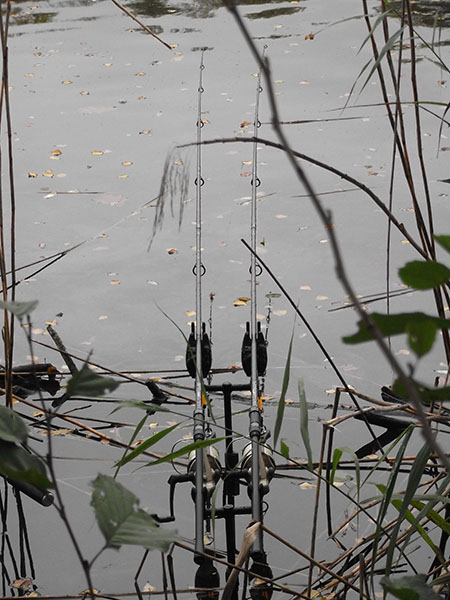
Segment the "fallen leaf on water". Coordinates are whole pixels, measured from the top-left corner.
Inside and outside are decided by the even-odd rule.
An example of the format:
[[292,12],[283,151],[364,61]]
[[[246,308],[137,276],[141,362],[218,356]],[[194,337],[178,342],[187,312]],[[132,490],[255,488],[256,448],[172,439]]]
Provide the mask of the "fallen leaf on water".
[[156,422],[151,422],[153,423],[149,423],[149,426],[148,424],[149,429],[153,429],[157,427],[158,427],[158,423]]
[[65,428],[61,428],[59,429],[55,429],[51,431],[51,435],[54,436],[64,436],[73,432],[71,431],[73,430]]
[[28,177],[31,178],[37,178],[38,176],[39,175],[35,172],[28,172]]
[[120,174],[118,177],[118,178],[123,179],[128,178],[128,175],[126,174]]
[[175,248],[169,248],[167,251],[168,254],[171,255],[179,253],[177,252],[179,251]]
[[274,313],[272,314],[275,314],[277,316],[283,316],[287,314],[287,310],[277,310],[272,312]]
[[240,164],[245,165],[252,165],[253,163],[254,162],[250,160],[248,161],[242,161],[242,163]]
[[170,427],[171,426],[177,425],[177,422],[175,421],[167,421],[167,423]]
[[445,147],[441,147],[441,151],[450,151],[450,146],[443,146]]
[[306,35],[305,36],[304,40],[313,40],[315,38],[315,34],[311,33],[310,33]]
[[129,161],[124,161],[123,163],[122,161],[122,165],[126,167],[130,166],[134,163]]
[[119,285],[120,283],[120,281],[116,279],[112,280],[110,282],[111,285]]
[[51,152],[51,156],[57,157],[61,155],[62,153],[63,152],[59,149],[56,149]]
[[104,63],[104,66],[107,67],[111,67],[112,65],[112,63]]
[[244,172],[239,175],[242,177],[247,177],[251,176],[251,172]]
[[99,238],[107,238],[108,236],[109,235],[105,233],[101,233],[96,237]]
[[61,83],[65,85],[67,85],[72,84],[72,81],[68,80],[63,80]]
[[188,433],[183,436],[183,440],[189,440],[193,439],[193,434],[194,433],[190,432]]
[[85,90],[81,90],[83,91],[80,91],[80,95],[90,95],[90,92]]
[[150,136],[152,135],[150,131],[151,130],[144,129],[146,130],[142,130],[138,133],[141,135],[145,135]]
[[185,313],[188,317],[192,317],[196,315],[196,312],[194,311],[185,311]]
[[143,71],[137,73],[134,75],[139,76],[145,76],[145,72],[141,72]]
[[309,85],[310,82],[306,80],[302,80],[298,83],[301,85]]
[[40,410],[37,410],[32,413],[32,416],[36,418],[37,418],[44,415],[44,412]]
[[253,124],[249,121],[243,121],[242,123],[241,121],[240,127],[248,127],[246,126]]
[[29,578],[22,578],[24,579],[19,579],[14,581],[11,585],[14,589],[28,590],[31,586],[33,581]]
[[148,582],[143,586],[142,591],[147,593],[151,593],[157,589]]
[[410,351],[406,349],[401,349],[394,354],[399,355],[409,356],[410,355]]
[[102,315],[98,317],[98,320],[104,320],[108,319],[108,316],[106,315]]
[[275,215],[275,218],[279,219],[283,219],[288,218],[288,216],[283,214],[279,214]]
[[300,290],[305,291],[310,291],[313,289],[308,285],[303,285],[299,287]]
[[326,300],[330,299],[326,296],[318,295],[320,296],[316,296],[316,300],[317,300],[321,301]]
[[178,159],[179,160],[175,160],[174,163],[175,165],[179,166],[183,165],[183,161]]
[[244,302],[240,300],[236,300],[233,302],[233,306],[237,307],[240,306],[246,306],[247,304],[247,302]]
[[174,49],[178,47],[178,44],[174,43],[175,44],[170,44],[170,48]]
[[316,488],[316,484],[311,483],[307,482],[302,482],[304,483],[299,484],[299,487],[303,489],[314,489]]
[[104,152],[99,150],[94,150],[90,153],[94,156],[100,156],[104,154]]
[[27,73],[26,72],[25,77],[34,77],[34,73]]
[[47,170],[45,171],[44,171],[42,175],[46,177],[48,177],[53,178],[54,176],[54,172],[51,170]]

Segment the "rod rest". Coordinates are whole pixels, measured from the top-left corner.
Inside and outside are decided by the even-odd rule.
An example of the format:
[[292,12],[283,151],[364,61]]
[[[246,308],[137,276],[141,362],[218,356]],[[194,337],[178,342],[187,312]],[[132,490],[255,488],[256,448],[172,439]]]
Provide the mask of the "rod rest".
[[195,474],[191,472],[187,472],[186,474],[176,474],[170,476],[168,482],[170,487],[169,498],[169,508],[170,512],[169,516],[161,517],[156,514],[151,515],[156,522],[161,523],[171,522],[175,521],[174,506],[174,502],[175,488],[178,483],[190,482],[194,482],[195,478]]

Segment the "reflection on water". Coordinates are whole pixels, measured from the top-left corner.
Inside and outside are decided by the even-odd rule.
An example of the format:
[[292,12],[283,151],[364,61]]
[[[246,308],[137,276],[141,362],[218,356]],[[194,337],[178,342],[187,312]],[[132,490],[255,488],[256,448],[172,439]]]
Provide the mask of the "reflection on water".
[[[219,8],[223,7],[222,0],[194,0],[187,2],[172,0],[131,0],[125,4],[131,10],[138,15],[153,18],[158,18],[172,14],[182,14],[188,17],[198,19],[213,17]],[[19,26],[34,24],[42,24],[52,22],[58,13],[57,11],[47,12],[40,11],[38,6],[29,6],[28,0],[17,0],[14,5],[14,10],[12,15],[11,24]],[[245,15],[248,19],[265,19],[293,14],[305,8],[297,6],[290,6],[256,10]],[[237,5],[244,6],[261,6],[285,4],[285,0],[237,0]],[[61,0],[55,2],[52,8],[91,6],[91,0]],[[304,2],[304,0],[294,0],[294,3]],[[26,8],[20,7],[22,3],[26,3]]]
[[296,6],[294,7],[284,7],[266,10],[261,11],[253,13],[248,13],[244,16],[250,19],[254,19],[269,18],[283,16],[293,14],[305,9],[305,7],[300,7]]
[[[178,13],[193,18],[209,18],[214,16],[217,10],[223,6],[222,0],[195,0],[188,2],[179,2],[144,0],[135,0],[127,3],[128,7],[139,15],[143,15],[155,18],[170,14]],[[269,10],[262,10],[246,15],[250,18],[270,18],[282,14],[291,14],[298,11],[298,7],[291,7],[287,8],[280,8],[278,13],[277,9]],[[236,4],[240,6],[247,6],[272,5],[285,3],[285,0],[237,0]]]
[[[450,1],[446,0],[439,0],[438,2],[435,0],[411,0],[413,22],[415,26],[440,27],[450,27]],[[395,12],[399,15],[401,14],[402,2],[401,0],[395,0],[391,5],[394,12]]]

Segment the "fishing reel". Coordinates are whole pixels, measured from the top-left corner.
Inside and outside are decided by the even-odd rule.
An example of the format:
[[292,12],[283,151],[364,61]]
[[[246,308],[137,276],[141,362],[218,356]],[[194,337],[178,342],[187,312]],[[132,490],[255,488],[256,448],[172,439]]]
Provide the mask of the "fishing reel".
[[[222,468],[219,457],[219,453],[215,446],[210,446],[202,450],[204,458],[203,463],[203,468],[204,472],[203,477],[203,492],[205,495],[205,500],[210,500],[213,494],[221,475]],[[188,469],[188,473],[193,477],[195,476],[196,468],[196,451],[194,450],[189,454]],[[194,502],[196,493],[195,486],[192,490],[192,495]],[[209,437],[213,437],[210,434]]]
[[[270,487],[270,482],[273,477],[276,468],[272,450],[265,442],[268,436],[268,431],[265,436],[258,445],[259,461],[259,488],[262,496],[268,494]],[[242,454],[242,471],[246,472],[248,482],[248,492],[251,497],[252,490],[252,477],[251,473],[252,469],[252,442],[249,442],[244,448]]]

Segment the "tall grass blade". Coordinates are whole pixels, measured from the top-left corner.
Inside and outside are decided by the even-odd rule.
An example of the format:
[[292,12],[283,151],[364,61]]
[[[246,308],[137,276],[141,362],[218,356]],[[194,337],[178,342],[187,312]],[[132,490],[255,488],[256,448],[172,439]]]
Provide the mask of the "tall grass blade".
[[287,391],[289,385],[290,375],[290,370],[292,347],[293,344],[294,328],[293,328],[290,340],[283,378],[282,387],[280,398],[278,404],[276,419],[274,427],[274,448],[276,448],[277,443],[278,439],[281,429],[283,419],[285,406],[285,399]]
[[303,442],[306,450],[308,463],[308,468],[313,471],[313,462],[310,441],[308,423],[308,409],[307,405],[303,379],[299,377],[298,382],[298,388],[300,407],[300,430]]
[[180,424],[176,423],[176,424],[169,427],[161,431],[156,433],[141,444],[129,453],[116,463],[116,467],[121,467],[123,466],[141,454],[175,429]]
[[377,553],[379,544],[383,530],[383,522],[392,499],[392,498],[404,455],[411,436],[415,426],[410,426],[402,435],[402,440],[395,460],[393,464],[384,496],[382,500],[377,518],[377,524],[375,532],[372,552],[371,581],[372,589],[374,592],[374,581],[375,567],[377,560]]
[[172,461],[174,459],[189,453],[194,450],[206,447],[224,440],[225,436],[221,438],[207,439],[194,442],[188,445],[161,458],[146,464],[145,466],[152,466],[163,463]]
[[420,483],[425,468],[431,454],[431,450],[428,444],[424,444],[417,455],[410,472],[406,490],[401,506],[398,519],[392,531],[391,538],[386,557],[386,572],[388,575],[391,571],[394,553],[397,543],[397,536],[407,511],[409,505]]
[[139,422],[136,427],[129,442],[128,447],[124,451],[121,460],[116,463],[116,469],[114,473],[113,477],[115,480],[117,476],[122,465],[120,463],[125,464],[122,463],[131,447],[145,423],[148,417],[147,413]]

